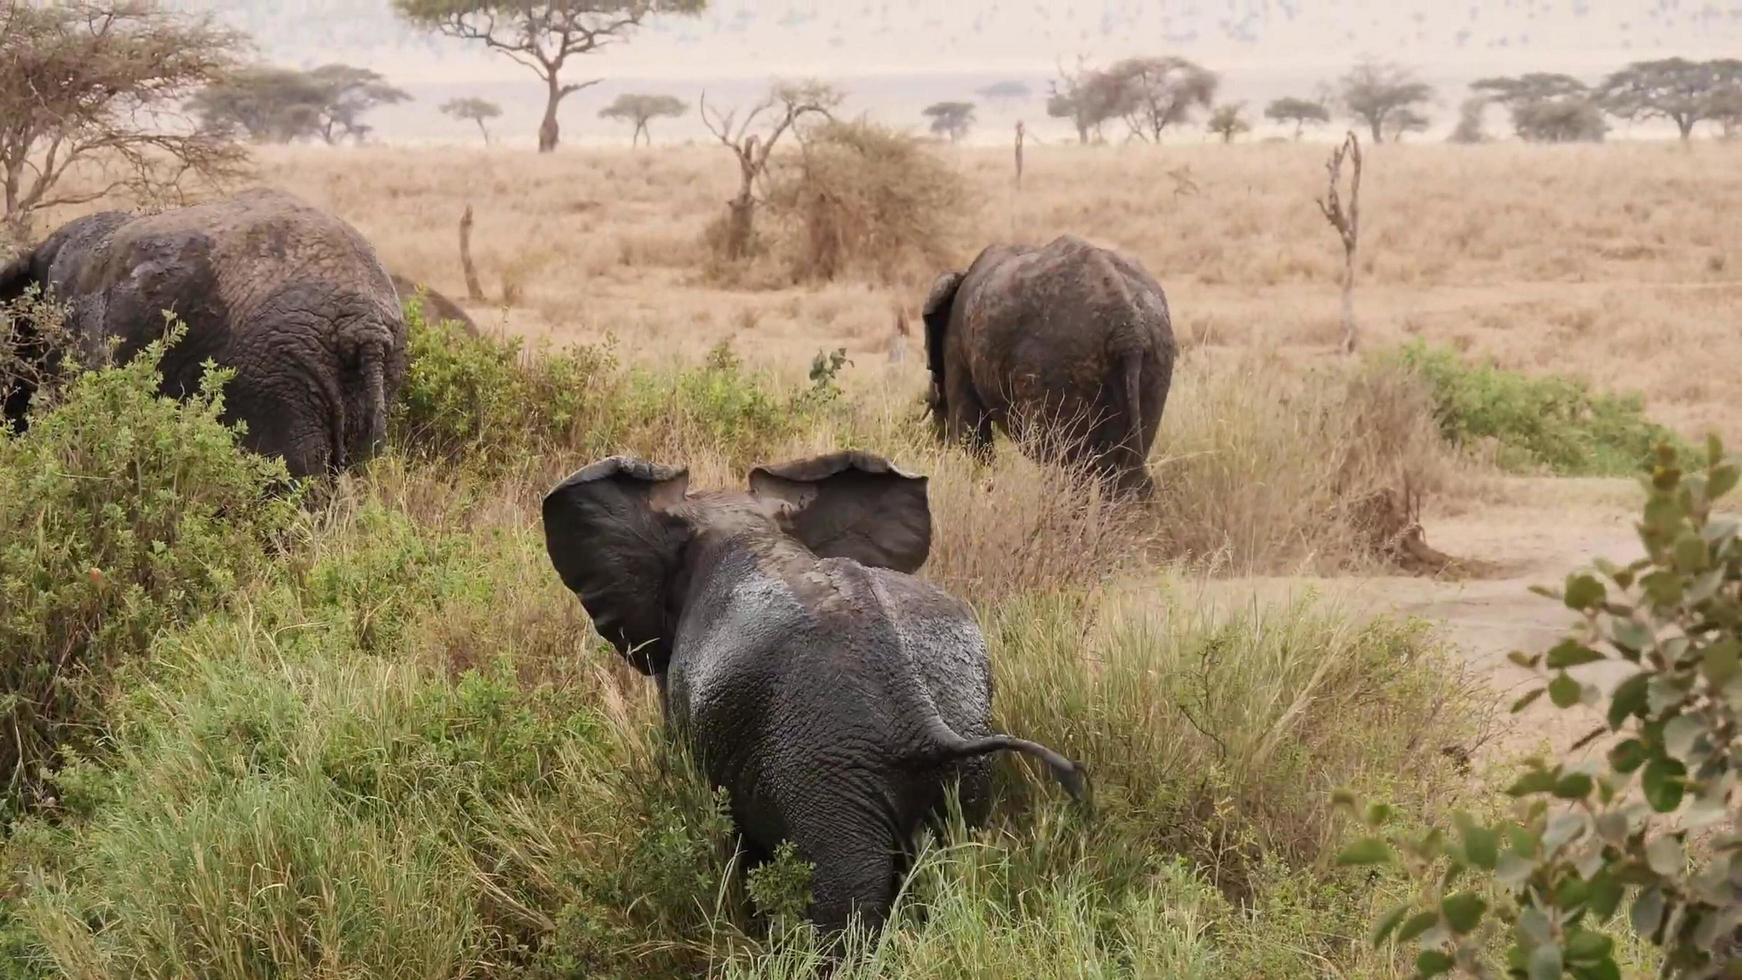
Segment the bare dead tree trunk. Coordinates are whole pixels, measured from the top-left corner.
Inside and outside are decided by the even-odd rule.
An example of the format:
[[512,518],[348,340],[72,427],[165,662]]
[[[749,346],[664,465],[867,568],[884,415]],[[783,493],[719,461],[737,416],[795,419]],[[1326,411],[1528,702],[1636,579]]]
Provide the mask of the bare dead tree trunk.
[[459,235],[459,250],[469,299],[474,302],[482,302],[486,299],[471,255],[470,242],[474,218],[473,207],[468,203],[461,220]]
[[482,134],[486,146],[491,145],[491,137],[482,117],[475,120]]
[[1014,151],[1015,173],[1015,184],[1017,191],[1021,191],[1024,163],[1025,124],[1021,121],[1017,121],[1015,129],[1015,147]]
[[[1326,165],[1329,179],[1327,197],[1317,200],[1321,211],[1338,234],[1345,253],[1345,266],[1342,281],[1342,314],[1343,334],[1341,346],[1344,353],[1351,354],[1356,350],[1358,338],[1353,305],[1353,296],[1359,235],[1359,197],[1362,174],[1362,159],[1359,141],[1354,132],[1349,131],[1345,140],[1333,153]],[[1346,160],[1352,167],[1347,208],[1343,203],[1340,191],[1343,166]]]

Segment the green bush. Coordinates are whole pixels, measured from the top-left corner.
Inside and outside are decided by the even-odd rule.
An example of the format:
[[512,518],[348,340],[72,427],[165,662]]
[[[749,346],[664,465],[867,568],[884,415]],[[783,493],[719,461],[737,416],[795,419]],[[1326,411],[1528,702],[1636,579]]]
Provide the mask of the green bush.
[[762,461],[791,436],[816,426],[835,405],[840,392],[834,381],[840,362],[819,362],[808,387],[783,388],[765,375],[751,371],[725,343],[714,348],[700,365],[661,370],[620,365],[610,344],[528,352],[519,340],[472,336],[452,324],[426,324],[414,305],[409,307],[409,373],[393,415],[397,444],[415,456],[457,461],[467,459],[494,467],[557,450],[588,459],[625,451],[677,459],[704,453],[717,454],[740,466]]
[[1557,375],[1532,376],[1499,368],[1491,363],[1473,364],[1460,359],[1456,353],[1414,342],[1401,349],[1400,358],[1428,382],[1434,397],[1436,418],[1445,438],[1455,445],[1473,447],[1491,440],[1501,467],[1520,472],[1545,471],[1567,476],[1611,476],[1632,474],[1648,461],[1654,446],[1674,435],[1645,416],[1639,396],[1595,393],[1582,381]]
[[238,449],[237,433],[220,420],[226,371],[209,371],[200,392],[182,402],[160,398],[157,363],[168,340],[151,345],[128,365],[76,375],[53,407],[36,415],[24,434],[0,433],[0,651],[0,821],[17,813],[39,787],[42,766],[52,765],[58,748],[69,741],[86,743],[104,729],[101,707],[111,673],[120,662],[143,653],[155,634],[216,605],[266,568],[274,540],[288,527],[297,508],[282,465]]
[[[1713,509],[1742,479],[1742,468],[1713,439],[1701,468],[1687,473],[1675,448],[1661,447],[1647,486],[1650,496],[1638,528],[1647,556],[1626,566],[1597,561],[1597,574],[1575,574],[1554,596],[1583,618],[1566,639],[1545,653],[1512,655],[1547,682],[1516,702],[1518,712],[1546,694],[1557,709],[1594,706],[1608,722],[1579,744],[1611,735],[1606,753],[1589,762],[1567,757],[1533,761],[1507,792],[1518,801],[1519,818],[1489,824],[1458,814],[1454,832],[1386,833],[1356,841],[1341,854],[1347,865],[1401,865],[1420,888],[1418,900],[1398,906],[1380,920],[1375,939],[1419,945],[1415,973],[1426,978],[1457,970],[1478,977],[1497,975],[1486,946],[1497,941],[1506,973],[1538,980],[1619,978],[1616,914],[1624,908],[1633,931],[1663,950],[1663,975],[1693,978],[1742,977],[1742,576],[1742,528]],[[1576,669],[1603,662],[1622,666],[1627,676],[1607,694]],[[1384,831],[1393,811],[1388,805],[1372,805],[1358,811],[1372,829]]]

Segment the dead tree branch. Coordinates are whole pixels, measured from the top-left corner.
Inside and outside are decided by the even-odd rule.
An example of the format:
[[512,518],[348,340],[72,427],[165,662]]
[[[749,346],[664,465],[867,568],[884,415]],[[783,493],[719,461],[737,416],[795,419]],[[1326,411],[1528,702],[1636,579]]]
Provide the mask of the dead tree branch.
[[[1342,322],[1343,326],[1342,349],[1345,353],[1354,353],[1358,341],[1353,305],[1353,294],[1359,238],[1359,199],[1362,175],[1362,157],[1358,138],[1353,131],[1349,131],[1344,142],[1335,150],[1327,163],[1328,181],[1327,196],[1318,200],[1318,206],[1339,237],[1345,253],[1345,264],[1342,282]],[[1351,166],[1348,200],[1346,208],[1341,196],[1342,170],[1346,160]]]

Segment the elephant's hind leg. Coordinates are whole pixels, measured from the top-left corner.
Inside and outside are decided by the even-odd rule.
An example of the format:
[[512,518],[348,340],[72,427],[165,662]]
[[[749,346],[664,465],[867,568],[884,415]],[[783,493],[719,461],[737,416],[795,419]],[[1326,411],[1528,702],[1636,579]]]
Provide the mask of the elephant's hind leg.
[[898,864],[893,840],[870,839],[878,835],[832,834],[819,850],[800,849],[810,854],[813,865],[811,919],[825,934],[838,934],[853,924],[871,933],[878,932],[887,917],[894,899]]

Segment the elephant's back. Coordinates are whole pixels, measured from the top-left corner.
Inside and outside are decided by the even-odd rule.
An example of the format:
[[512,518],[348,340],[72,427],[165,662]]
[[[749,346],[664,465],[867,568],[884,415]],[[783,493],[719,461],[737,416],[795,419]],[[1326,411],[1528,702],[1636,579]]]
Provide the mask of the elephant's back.
[[249,310],[288,290],[313,289],[346,295],[355,305],[374,306],[380,316],[395,317],[396,295],[388,274],[372,246],[353,228],[337,217],[282,191],[262,188],[242,192],[230,198],[143,217],[128,223],[117,236],[110,259],[136,271],[154,262],[186,268],[165,268],[166,275],[188,275],[194,280],[207,279],[225,308],[235,311]]
[[961,310],[962,343],[979,390],[1002,392],[1014,405],[1037,406],[1045,402],[1047,411],[1090,412],[1101,410],[1102,393],[1125,356],[1133,353],[1171,365],[1175,347],[1166,300],[1158,282],[1131,259],[1066,235],[1041,248],[1012,251],[980,271]]

